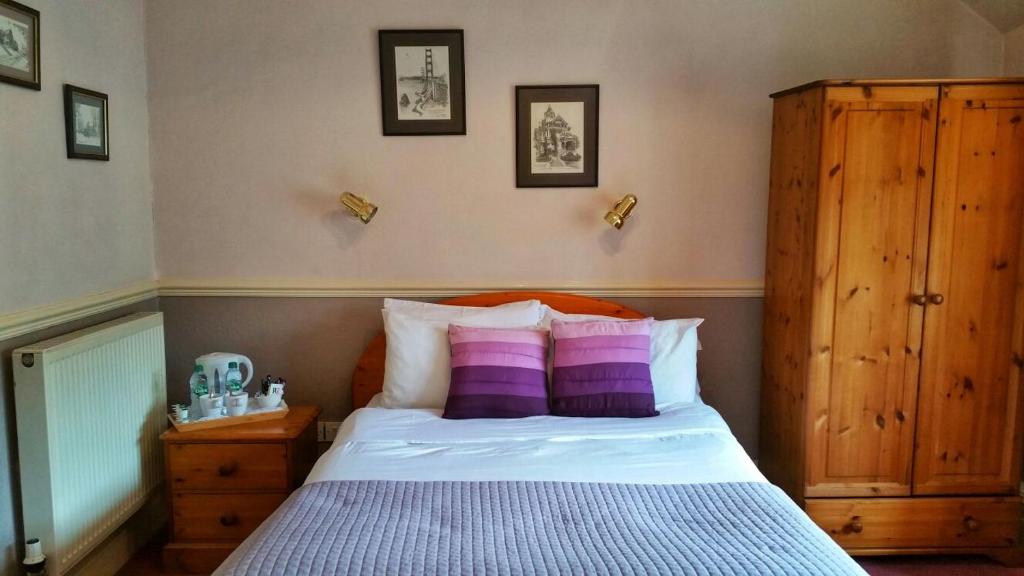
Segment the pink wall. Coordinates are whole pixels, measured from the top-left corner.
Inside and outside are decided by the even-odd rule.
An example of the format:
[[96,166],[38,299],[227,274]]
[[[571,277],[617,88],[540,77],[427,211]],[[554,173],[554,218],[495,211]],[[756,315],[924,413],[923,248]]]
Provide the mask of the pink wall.
[[[92,2],[57,0],[25,0],[41,13],[41,92],[0,83],[0,316],[149,280],[154,277],[153,194],[150,170],[144,6],[135,0]],[[63,98],[64,82],[99,91],[109,95],[111,156],[109,162],[66,159]]]
[[[360,284],[657,286],[709,281],[755,281],[762,278],[770,123],[769,92],[820,77],[880,75],[992,75],[1001,72],[1002,36],[956,0],[914,1],[726,0],[707,2],[596,0],[540,1],[349,1],[187,0],[147,3],[147,41],[158,270],[163,278],[231,278],[338,279]],[[381,136],[376,30],[405,27],[462,27],[466,33],[468,136],[422,138]],[[514,185],[514,85],[534,83],[600,83],[600,189],[516,189]],[[367,196],[382,207],[375,221],[366,227],[338,211],[337,195],[345,189]],[[620,234],[601,221],[604,209],[627,191],[641,198],[635,217]]]

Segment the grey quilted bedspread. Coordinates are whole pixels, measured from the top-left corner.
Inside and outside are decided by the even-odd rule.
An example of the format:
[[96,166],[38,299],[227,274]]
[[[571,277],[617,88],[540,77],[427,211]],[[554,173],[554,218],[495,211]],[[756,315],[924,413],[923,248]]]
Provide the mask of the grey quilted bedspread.
[[309,484],[296,492],[217,570],[220,575],[452,574],[865,574],[861,569],[776,487],[761,483],[662,485],[544,482],[482,482],[332,481]]

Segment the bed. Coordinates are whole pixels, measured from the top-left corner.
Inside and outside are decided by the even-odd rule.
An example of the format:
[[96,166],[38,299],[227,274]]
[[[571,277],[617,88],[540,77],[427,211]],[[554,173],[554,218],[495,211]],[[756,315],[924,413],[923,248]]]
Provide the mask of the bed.
[[[779,489],[767,482],[714,409],[700,401],[661,406],[659,416],[648,418],[568,418],[544,415],[520,419],[445,420],[433,409],[378,408],[384,365],[384,341],[380,336],[368,346],[353,376],[353,412],[344,422],[331,448],[319,459],[306,482],[223,563],[216,575],[336,574],[861,574],[865,573]],[[562,312],[638,318],[645,315],[613,303],[575,295],[513,292],[470,296],[446,301],[459,306],[488,306],[535,298]]]

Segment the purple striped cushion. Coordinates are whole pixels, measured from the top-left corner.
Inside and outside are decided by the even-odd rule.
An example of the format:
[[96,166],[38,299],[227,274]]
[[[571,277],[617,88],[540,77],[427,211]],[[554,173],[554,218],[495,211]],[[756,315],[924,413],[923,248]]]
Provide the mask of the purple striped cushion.
[[548,331],[535,329],[483,328],[449,325],[448,331],[451,348],[451,374],[449,392],[442,417],[452,419],[483,418],[515,418],[549,414],[547,391],[546,363],[548,343]]
[[609,321],[603,320],[578,322],[552,321],[552,334],[554,338],[554,355],[551,394],[551,413],[561,416],[604,417],[642,417],[657,416],[650,367],[650,337],[653,318],[633,321]]

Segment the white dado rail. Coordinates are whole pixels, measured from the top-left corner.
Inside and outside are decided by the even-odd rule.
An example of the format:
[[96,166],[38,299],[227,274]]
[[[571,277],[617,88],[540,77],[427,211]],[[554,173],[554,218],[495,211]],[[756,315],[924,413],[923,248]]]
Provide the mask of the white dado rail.
[[454,285],[450,284],[390,284],[360,285],[328,280],[238,280],[228,281],[206,280],[181,280],[172,278],[160,280],[160,296],[224,297],[351,298],[397,297],[402,298],[444,298],[486,292],[533,290],[538,291],[563,292],[606,298],[651,297],[685,298],[690,297],[759,297],[763,295],[763,281],[696,282],[667,285],[607,285],[603,286],[580,284],[576,285],[512,284],[497,285],[484,283]]
[[35,308],[0,315],[0,341],[111,310],[150,299],[158,295],[158,283],[154,281],[144,281],[124,287],[74,298]]
[[605,286],[595,285],[491,285],[487,284],[441,285],[394,284],[388,285],[356,285],[335,280],[231,280],[175,279],[171,278],[158,281],[146,281],[122,288],[98,293],[32,309],[0,315],[0,341],[146,300],[158,296],[183,297],[351,298],[444,298],[491,291],[526,290],[565,292],[603,298],[746,298],[763,296],[763,280],[705,282],[699,281],[660,285]]

